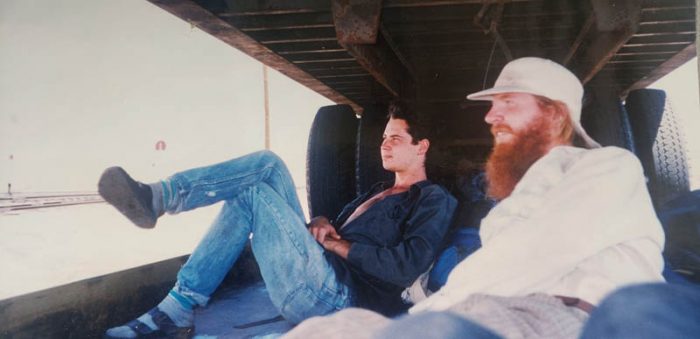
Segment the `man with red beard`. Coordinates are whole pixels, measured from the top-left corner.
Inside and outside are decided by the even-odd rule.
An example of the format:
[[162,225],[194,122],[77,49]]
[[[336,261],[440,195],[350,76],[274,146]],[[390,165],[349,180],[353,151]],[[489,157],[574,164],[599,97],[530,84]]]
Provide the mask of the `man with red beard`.
[[567,338],[577,337],[595,306],[612,291],[630,284],[662,281],[664,235],[651,203],[640,163],[632,153],[616,147],[602,147],[587,134],[580,123],[583,88],[576,76],[559,64],[545,59],[529,57],[513,60],[504,67],[493,88],[468,95],[470,100],[489,100],[493,104],[485,118],[494,137],[494,149],[487,162],[488,194],[499,202],[481,222],[480,234],[482,247],[455,267],[444,287],[409,310],[410,316],[394,321],[367,311],[351,309],[321,320],[311,320],[300,325],[289,336],[328,335],[322,330],[337,325],[347,329],[348,337],[448,337]]

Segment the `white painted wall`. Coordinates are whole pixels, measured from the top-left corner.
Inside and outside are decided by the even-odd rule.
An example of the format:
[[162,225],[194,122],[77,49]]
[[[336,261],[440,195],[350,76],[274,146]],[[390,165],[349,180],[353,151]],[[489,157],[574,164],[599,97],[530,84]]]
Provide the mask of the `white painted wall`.
[[[0,5],[0,194],[5,193],[7,184],[11,182],[13,192],[95,191],[97,179],[105,167],[117,164],[123,166],[139,180],[153,181],[179,170],[214,163],[260,149],[264,146],[262,64],[144,0],[1,0]],[[219,210],[216,206],[174,216],[164,216],[153,230],[137,229],[108,205],[89,205],[0,214],[0,272],[13,279],[0,279],[0,299],[172,257],[190,252]],[[269,74],[272,147],[288,164],[300,193],[304,193],[306,145],[309,127],[317,108],[332,102],[272,70]],[[166,141],[166,151],[156,151],[155,145],[158,140]]]
[[[262,67],[260,63],[144,0],[109,1],[105,0],[3,0],[0,4],[0,133],[0,188],[11,182],[15,191],[92,190],[102,168],[119,163],[145,179],[154,180],[175,170],[215,162],[263,148],[263,98]],[[318,106],[332,104],[327,100],[273,71],[270,78],[273,148],[290,160],[303,157],[308,126]],[[167,145],[166,151],[155,151],[155,143],[163,139]],[[303,180],[303,168],[293,164],[296,177]]]

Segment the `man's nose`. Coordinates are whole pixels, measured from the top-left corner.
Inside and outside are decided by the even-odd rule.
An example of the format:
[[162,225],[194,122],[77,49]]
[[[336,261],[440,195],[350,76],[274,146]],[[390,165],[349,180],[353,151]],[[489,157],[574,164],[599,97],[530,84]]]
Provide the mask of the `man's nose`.
[[499,110],[492,106],[488,112],[487,113],[484,119],[486,123],[492,125],[496,123],[504,121],[503,120],[503,116]]
[[385,150],[389,150],[390,149],[389,140],[390,139],[383,139],[380,148]]

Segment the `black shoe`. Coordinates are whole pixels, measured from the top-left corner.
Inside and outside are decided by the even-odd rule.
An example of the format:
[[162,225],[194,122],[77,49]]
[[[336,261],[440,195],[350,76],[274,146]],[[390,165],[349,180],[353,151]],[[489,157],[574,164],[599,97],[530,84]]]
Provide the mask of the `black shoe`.
[[120,167],[110,167],[103,172],[98,184],[98,191],[105,201],[112,205],[136,225],[143,228],[153,228],[159,215],[153,211],[152,202],[152,195],[151,188],[147,185],[134,180]]
[[[156,307],[147,312],[150,314],[153,321],[159,328],[155,330],[152,329],[137,319],[134,320],[124,325],[128,327],[136,334],[136,338],[164,338],[189,339],[194,336],[194,327],[178,327],[166,314]],[[120,332],[116,327],[117,331],[113,329],[108,330],[104,335],[103,338],[113,339],[120,338],[125,338],[113,332]]]

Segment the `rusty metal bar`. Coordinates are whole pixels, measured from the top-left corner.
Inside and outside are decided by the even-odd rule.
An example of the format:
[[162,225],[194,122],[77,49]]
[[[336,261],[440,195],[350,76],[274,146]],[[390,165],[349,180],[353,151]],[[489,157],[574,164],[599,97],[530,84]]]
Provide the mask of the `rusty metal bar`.
[[238,16],[265,15],[276,14],[274,15],[283,14],[310,13],[330,10],[330,3],[326,0],[269,0],[241,1],[233,0],[227,1],[228,9],[218,14],[218,15],[227,17]]
[[623,96],[625,96],[631,91],[635,89],[645,88],[646,87],[672,71],[678,67],[686,63],[697,55],[697,43],[691,43],[674,56],[666,60],[641,79],[637,81],[622,92]]
[[339,44],[343,45],[350,44],[376,44],[379,29],[379,19],[382,7],[382,0],[356,0],[352,1],[346,0],[331,0],[331,6],[335,30]]
[[[385,0],[384,8],[395,8],[418,7],[450,6],[451,5],[478,5],[482,4],[485,0]],[[507,3],[514,2],[531,2],[536,0],[503,0]]]
[[378,34],[379,28],[379,16],[381,12],[381,1],[364,0],[353,2],[346,0],[332,0],[331,7],[333,14],[339,44],[348,51],[367,72],[393,96],[401,96],[404,83],[413,83],[404,76],[408,71],[382,34]]
[[591,2],[596,20],[596,24],[593,33],[595,33],[586,47],[585,51],[576,59],[574,71],[584,84],[591,80],[608,62],[615,54],[635,33],[639,26],[639,19],[641,15],[641,0],[591,0]]
[[568,65],[572,58],[576,53],[593,26],[595,22],[595,15],[592,13],[587,19],[583,25],[580,31],[572,45],[566,55],[562,60],[562,64],[565,66]]
[[391,60],[394,56],[389,53],[388,47],[362,45],[354,44],[344,46],[350,54],[354,56],[358,63],[370,74],[385,88],[394,96],[400,96],[401,76],[401,66],[395,61]]

